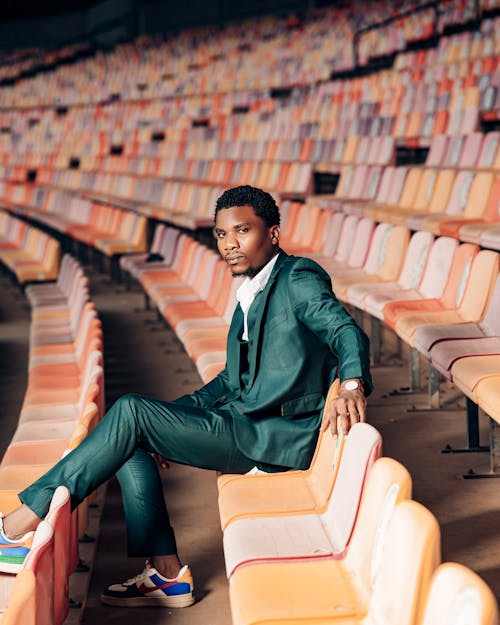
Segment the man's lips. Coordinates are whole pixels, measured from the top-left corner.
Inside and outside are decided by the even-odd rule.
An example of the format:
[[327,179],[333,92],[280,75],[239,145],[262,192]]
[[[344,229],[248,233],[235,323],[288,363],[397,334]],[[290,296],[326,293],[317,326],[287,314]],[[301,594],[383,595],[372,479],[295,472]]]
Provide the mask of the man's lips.
[[235,264],[241,260],[245,258],[243,257],[245,256],[239,255],[235,256],[226,256],[225,259],[228,264]]

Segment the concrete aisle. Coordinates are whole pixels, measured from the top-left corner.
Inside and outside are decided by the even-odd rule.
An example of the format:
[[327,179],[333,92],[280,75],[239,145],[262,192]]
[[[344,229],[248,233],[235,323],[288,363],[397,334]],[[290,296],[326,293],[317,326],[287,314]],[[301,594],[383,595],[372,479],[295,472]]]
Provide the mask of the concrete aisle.
[[[217,491],[214,473],[172,463],[168,471],[162,471],[166,500],[175,530],[181,558],[191,566],[194,576],[197,604],[184,610],[144,609],[122,609],[101,605],[99,598],[101,590],[110,583],[119,582],[140,572],[144,567],[144,559],[126,557],[126,542],[120,493],[116,479],[111,480],[108,487],[97,551],[83,622],[95,625],[117,621],[124,625],[135,624],[147,615],[148,624],[154,625],[166,622],[178,625],[192,625],[197,622],[206,625],[230,625],[231,621],[222,549],[222,539],[217,508]],[[102,276],[92,276],[93,298],[103,323],[105,355],[106,400],[108,407],[125,392],[139,392],[169,401],[202,385],[197,371],[172,331],[168,329],[153,311],[145,311],[143,292],[137,287],[128,292],[123,286],[110,285],[108,279]]]

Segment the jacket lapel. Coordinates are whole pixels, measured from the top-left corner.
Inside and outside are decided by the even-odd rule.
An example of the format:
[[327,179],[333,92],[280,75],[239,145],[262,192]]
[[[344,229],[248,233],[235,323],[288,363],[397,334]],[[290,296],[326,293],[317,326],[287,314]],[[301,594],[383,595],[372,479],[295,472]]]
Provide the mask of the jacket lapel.
[[249,332],[251,330],[251,336],[252,344],[249,350],[249,376],[248,387],[252,385],[256,374],[258,353],[261,342],[261,334],[263,330],[262,321],[271,289],[279,274],[279,272],[288,255],[280,249],[279,255],[269,279],[264,289],[256,297],[249,310],[248,314]]
[[228,333],[227,344],[227,369],[229,376],[229,383],[232,388],[240,388],[240,377],[239,373],[240,369],[240,344],[239,337],[241,336],[243,329],[243,312],[238,302],[233,315]]

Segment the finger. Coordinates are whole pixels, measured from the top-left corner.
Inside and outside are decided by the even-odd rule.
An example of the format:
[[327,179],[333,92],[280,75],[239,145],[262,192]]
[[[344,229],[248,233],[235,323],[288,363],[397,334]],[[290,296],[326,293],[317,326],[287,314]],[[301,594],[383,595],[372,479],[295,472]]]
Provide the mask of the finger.
[[330,413],[324,415],[321,425],[321,431],[322,433],[326,431],[330,425],[331,421],[331,418]]
[[360,421],[360,415],[358,410],[358,406],[355,400],[348,400],[348,410],[347,414],[349,419],[349,428],[353,426],[356,423]]
[[338,431],[343,433],[344,435],[348,433],[349,429],[349,419],[348,414],[339,414],[336,419],[337,425],[337,429]]
[[[338,425],[339,423],[343,424],[343,431],[345,434],[347,430],[346,425],[346,416],[348,412],[347,401],[342,397],[338,397],[333,404],[330,420],[332,433],[335,437],[339,433],[339,429]],[[338,421],[341,416],[341,422]]]
[[361,423],[366,421],[366,409],[367,403],[365,398],[361,399],[363,400],[358,401],[358,412],[360,419]]
[[332,436],[337,436],[337,412],[333,411],[330,417],[330,425]]

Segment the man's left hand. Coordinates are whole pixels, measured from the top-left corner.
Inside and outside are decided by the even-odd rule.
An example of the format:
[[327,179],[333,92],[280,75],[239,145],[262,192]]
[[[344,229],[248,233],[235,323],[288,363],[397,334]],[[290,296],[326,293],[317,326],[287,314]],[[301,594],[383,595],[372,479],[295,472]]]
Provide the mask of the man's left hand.
[[359,381],[359,385],[357,389],[353,390],[347,390],[341,384],[341,389],[338,395],[330,404],[329,408],[324,416],[322,428],[324,432],[330,424],[333,435],[337,435],[341,428],[345,436],[355,423],[366,421],[366,408],[367,402],[364,394],[362,381]]

